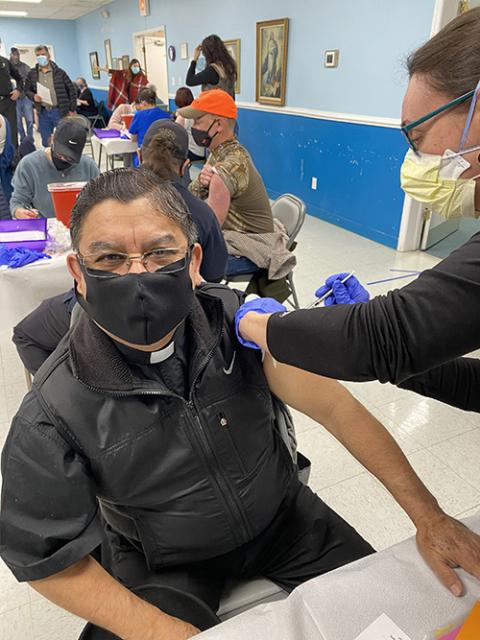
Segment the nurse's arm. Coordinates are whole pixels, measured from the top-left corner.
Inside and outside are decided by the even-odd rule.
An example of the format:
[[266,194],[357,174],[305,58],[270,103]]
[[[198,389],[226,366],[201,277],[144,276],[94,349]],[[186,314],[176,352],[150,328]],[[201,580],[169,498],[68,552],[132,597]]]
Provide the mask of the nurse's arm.
[[187,640],[200,632],[187,623],[165,614],[155,607],[138,597],[108,574],[103,567],[90,556],[86,556],[79,562],[67,569],[44,579],[30,582],[31,586],[42,595],[59,606],[111,632],[123,640]]
[[427,490],[390,434],[344,387],[337,382],[290,366],[277,363],[267,353],[264,363],[264,369],[271,391],[283,401],[321,424],[369,471],[383,484],[417,527],[417,544],[424,558],[440,580],[455,595],[461,595],[463,591],[462,583],[452,567],[461,567],[476,577],[480,579],[480,537],[442,511],[433,495]]

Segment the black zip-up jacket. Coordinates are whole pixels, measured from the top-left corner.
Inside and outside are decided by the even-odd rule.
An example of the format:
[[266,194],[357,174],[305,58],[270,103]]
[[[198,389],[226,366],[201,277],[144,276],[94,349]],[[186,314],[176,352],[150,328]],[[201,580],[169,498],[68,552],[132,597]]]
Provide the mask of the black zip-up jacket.
[[[57,97],[57,105],[60,111],[61,117],[67,116],[69,112],[76,112],[77,89],[65,71],[56,65],[53,61],[49,61],[52,68],[55,92]],[[25,94],[33,103],[36,109],[40,111],[41,105],[34,101],[34,97],[37,92],[37,86],[39,70],[38,64],[29,71],[25,81]]]
[[285,315],[276,313],[269,321],[267,335],[269,350],[278,361],[336,379],[356,381],[378,380],[382,382],[389,382],[466,410],[480,412],[480,362],[479,358],[459,357],[480,348],[480,233],[476,233],[470,240],[433,268],[425,271],[411,284],[365,303],[350,305],[336,305],[326,308],[295,311]]
[[221,555],[249,541],[262,532],[272,520],[292,483],[298,482],[290,453],[275,429],[272,398],[258,354],[238,345],[222,303],[215,295],[200,292],[185,327],[193,352],[189,373],[191,392],[188,400],[175,395],[158,382],[137,378],[112,342],[84,313],[36,375],[33,390],[27,395],[14,419],[2,456],[3,483],[0,522],[0,554],[19,581],[41,579],[65,569],[92,551],[103,539],[97,504],[108,524],[144,550],[150,568],[172,566]]

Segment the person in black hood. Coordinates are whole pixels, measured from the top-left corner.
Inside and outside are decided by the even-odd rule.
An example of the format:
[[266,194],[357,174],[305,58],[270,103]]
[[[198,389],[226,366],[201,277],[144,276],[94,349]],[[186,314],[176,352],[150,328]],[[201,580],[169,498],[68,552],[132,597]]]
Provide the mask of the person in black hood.
[[[183,640],[214,623],[225,578],[266,576],[289,592],[304,581],[373,552],[372,546],[299,480],[297,465],[276,426],[279,414],[288,415],[284,400],[323,425],[383,482],[417,525],[420,550],[436,571],[455,564],[471,570],[476,535],[441,511],[435,499],[424,487],[387,431],[338,383],[280,365],[239,344],[232,329],[233,317],[244,296],[221,285],[202,284],[199,274],[201,259],[194,223],[177,191],[146,168],[110,171],[91,181],[80,194],[70,218],[73,252],[66,258],[81,310],[73,326],[40,369],[14,420],[2,455],[3,488],[0,521],[0,554],[16,577],[59,605],[122,638],[156,637]],[[141,585],[154,585],[163,593],[159,610],[133,593]],[[90,554],[104,539],[111,552],[110,575]],[[199,607],[210,616],[204,625],[196,614]]]

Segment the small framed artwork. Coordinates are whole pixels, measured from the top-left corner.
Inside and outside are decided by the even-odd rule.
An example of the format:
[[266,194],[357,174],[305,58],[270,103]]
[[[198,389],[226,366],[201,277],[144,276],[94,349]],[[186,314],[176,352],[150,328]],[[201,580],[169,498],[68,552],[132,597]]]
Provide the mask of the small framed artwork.
[[113,63],[111,41],[110,39],[106,39],[104,42],[105,58],[107,68],[110,69],[114,68]]
[[187,59],[188,57],[188,43],[184,42],[186,43],[181,43],[180,48],[180,58],[183,59]]
[[100,79],[100,74],[98,56],[98,54],[95,50],[94,52],[90,52],[89,55],[91,70],[92,78],[95,79]]
[[149,0],[138,0],[139,4],[139,11],[141,16],[146,17],[150,15],[150,13]]
[[285,105],[287,64],[289,18],[283,18],[269,21],[257,22],[256,39],[257,46],[256,57],[256,100],[261,103],[281,106]]
[[236,64],[237,76],[235,87],[235,93],[238,94],[240,93],[240,85],[241,63],[241,58],[240,39],[234,39],[232,40],[225,40],[224,43],[228,51],[234,60]]
[[121,58],[122,65],[122,69],[124,70],[128,70],[130,62],[129,55],[123,55]]

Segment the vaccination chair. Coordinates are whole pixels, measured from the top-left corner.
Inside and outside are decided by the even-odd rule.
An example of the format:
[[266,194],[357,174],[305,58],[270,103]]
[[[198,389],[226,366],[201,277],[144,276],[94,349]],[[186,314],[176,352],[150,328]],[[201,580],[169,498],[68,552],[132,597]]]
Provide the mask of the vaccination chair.
[[[285,228],[288,236],[287,249],[292,252],[296,246],[296,239],[304,223],[306,214],[305,203],[298,197],[290,193],[286,193],[278,197],[272,204],[272,210],[273,218],[281,222]],[[239,282],[249,282],[252,276],[261,269],[252,263],[252,269],[247,272],[236,275],[226,275],[225,280],[227,284]],[[287,279],[293,301],[287,300],[294,309],[300,309],[300,304],[294,282],[293,274],[293,270],[287,275]]]

